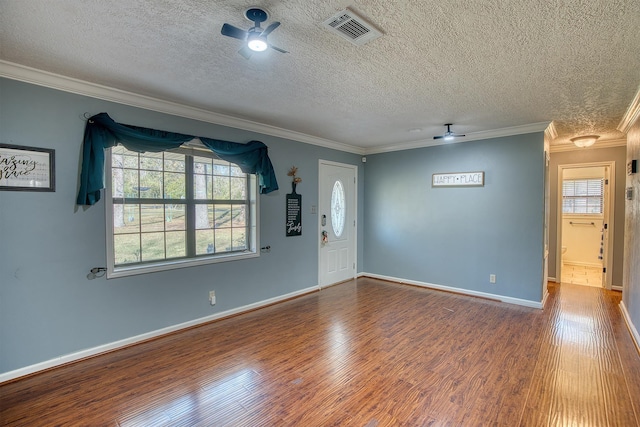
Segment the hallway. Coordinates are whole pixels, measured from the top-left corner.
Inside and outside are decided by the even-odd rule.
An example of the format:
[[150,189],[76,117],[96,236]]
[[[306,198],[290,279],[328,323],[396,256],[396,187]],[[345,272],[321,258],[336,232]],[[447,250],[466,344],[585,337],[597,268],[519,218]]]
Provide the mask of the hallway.
[[563,264],[561,272],[561,282],[563,283],[601,288],[602,288],[602,267],[597,267],[567,264]]
[[557,284],[549,283],[550,296],[545,308],[547,322],[541,337],[541,345],[531,387],[530,394],[522,419],[522,425],[539,426],[633,426],[639,425],[638,411],[640,407],[640,357],[630,337],[619,308],[621,293],[603,289],[567,283]]

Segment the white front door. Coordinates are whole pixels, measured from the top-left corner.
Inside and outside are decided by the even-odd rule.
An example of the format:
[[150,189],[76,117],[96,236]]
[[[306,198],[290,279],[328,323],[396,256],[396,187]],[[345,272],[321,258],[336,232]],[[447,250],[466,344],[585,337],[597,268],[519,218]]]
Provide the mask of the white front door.
[[356,274],[356,221],[357,200],[356,187],[357,166],[350,165],[320,160],[319,169],[319,206],[318,210],[319,224],[318,240],[319,244],[319,286],[323,287],[353,278]]

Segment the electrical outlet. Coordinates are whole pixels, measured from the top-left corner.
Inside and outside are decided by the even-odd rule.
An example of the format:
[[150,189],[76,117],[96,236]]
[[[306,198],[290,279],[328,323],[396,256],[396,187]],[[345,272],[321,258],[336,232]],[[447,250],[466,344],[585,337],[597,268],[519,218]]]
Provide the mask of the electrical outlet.
[[209,294],[209,300],[211,305],[215,305],[216,303],[216,298],[215,291],[210,291]]
[[490,283],[495,284],[496,282],[496,275],[494,274],[490,274],[490,275],[489,279]]

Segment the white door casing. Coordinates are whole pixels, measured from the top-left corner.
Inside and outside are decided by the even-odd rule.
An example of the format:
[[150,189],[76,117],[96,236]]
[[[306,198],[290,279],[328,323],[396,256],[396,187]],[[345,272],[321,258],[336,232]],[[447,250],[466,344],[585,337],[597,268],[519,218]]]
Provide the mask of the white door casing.
[[357,200],[357,166],[320,160],[319,165],[319,199],[318,218],[319,266],[319,286],[323,287],[354,278],[356,274],[356,246],[357,238],[356,234]]

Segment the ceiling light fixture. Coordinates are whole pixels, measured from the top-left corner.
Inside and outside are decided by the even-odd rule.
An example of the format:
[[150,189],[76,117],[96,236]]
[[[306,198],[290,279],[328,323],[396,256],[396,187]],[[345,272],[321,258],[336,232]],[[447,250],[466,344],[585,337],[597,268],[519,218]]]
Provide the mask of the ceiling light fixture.
[[599,135],[586,135],[577,137],[569,139],[576,145],[574,146],[576,146],[580,148],[585,148],[593,145],[599,137]]
[[248,40],[247,45],[252,51],[260,52],[264,51],[269,47],[266,41],[266,37],[262,37],[260,33],[249,33],[247,40]]

